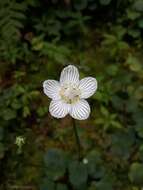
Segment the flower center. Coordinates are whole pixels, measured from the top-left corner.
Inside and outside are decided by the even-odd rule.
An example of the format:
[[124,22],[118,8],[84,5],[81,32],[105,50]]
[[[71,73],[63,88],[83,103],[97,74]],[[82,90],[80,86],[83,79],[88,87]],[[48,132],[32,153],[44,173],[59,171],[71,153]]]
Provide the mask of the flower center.
[[60,94],[63,101],[69,104],[71,104],[76,102],[80,99],[79,95],[80,97],[80,91],[78,87],[70,84],[65,84],[65,85],[61,87]]

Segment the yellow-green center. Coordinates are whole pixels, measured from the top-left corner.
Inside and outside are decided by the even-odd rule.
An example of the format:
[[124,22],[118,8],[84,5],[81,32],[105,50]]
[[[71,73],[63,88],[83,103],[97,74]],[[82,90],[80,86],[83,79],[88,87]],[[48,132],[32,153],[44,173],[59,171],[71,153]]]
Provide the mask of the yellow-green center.
[[77,102],[80,98],[80,92],[79,88],[75,85],[76,86],[69,84],[65,84],[67,85],[62,86],[60,92],[61,99],[66,103],[71,104]]

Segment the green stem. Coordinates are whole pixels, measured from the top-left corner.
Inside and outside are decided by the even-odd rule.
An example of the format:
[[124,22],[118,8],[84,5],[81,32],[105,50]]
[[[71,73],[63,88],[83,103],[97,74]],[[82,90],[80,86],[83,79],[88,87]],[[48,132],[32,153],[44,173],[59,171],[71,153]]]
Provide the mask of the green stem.
[[75,135],[75,136],[77,147],[78,158],[80,161],[81,155],[80,154],[81,150],[80,139],[78,135],[76,124],[75,120],[73,119],[72,118],[73,124],[73,128]]

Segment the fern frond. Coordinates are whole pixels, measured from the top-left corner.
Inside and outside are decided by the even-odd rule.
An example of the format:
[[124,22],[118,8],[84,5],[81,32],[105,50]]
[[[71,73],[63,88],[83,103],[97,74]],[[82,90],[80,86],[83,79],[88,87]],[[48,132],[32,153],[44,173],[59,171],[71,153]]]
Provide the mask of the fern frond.
[[[8,34],[8,38],[11,38],[12,40],[13,36],[18,38],[17,33],[18,30],[23,27],[23,23],[22,22],[24,18],[25,20],[24,10],[25,12],[25,5],[12,1],[6,0],[0,2],[0,36],[2,37],[7,36],[6,33]],[[12,32],[8,33],[10,32],[7,33],[8,30]]]
[[11,45],[13,49],[13,44],[17,43],[18,40],[19,42],[20,36],[20,29],[24,27],[23,22],[26,17],[25,14],[26,7],[25,4],[21,3],[17,3],[16,0],[3,0],[5,1],[0,1],[0,40],[0,54],[3,54],[3,51],[7,51],[8,52],[10,48]]

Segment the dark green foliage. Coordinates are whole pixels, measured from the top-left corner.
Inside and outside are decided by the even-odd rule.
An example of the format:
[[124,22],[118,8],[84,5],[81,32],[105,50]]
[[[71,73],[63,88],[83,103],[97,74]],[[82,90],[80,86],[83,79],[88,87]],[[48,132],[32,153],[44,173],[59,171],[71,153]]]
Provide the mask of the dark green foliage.
[[45,190],[50,189],[51,190],[55,190],[55,186],[56,187],[53,181],[50,180],[46,178],[42,181],[42,184],[40,186],[40,190]]
[[[8,54],[17,54],[18,52],[18,48],[16,51],[14,44],[16,45],[19,41],[21,37],[21,35],[20,30],[24,27],[24,23],[22,22],[26,19],[26,15],[24,14],[26,9],[26,7],[24,3],[19,3],[14,0],[10,1],[11,0],[5,0],[0,2],[0,53],[0,57],[3,58],[7,59],[8,55],[10,59],[10,55]],[[12,59],[11,61],[13,61]]]
[[91,178],[96,179],[97,179],[97,180],[102,178],[104,176],[105,172],[105,167],[101,157],[100,152],[96,151],[98,150],[94,150],[90,152],[89,153],[87,156],[88,164],[87,162],[88,173]]
[[86,186],[88,174],[87,176],[87,169],[86,165],[77,161],[71,161],[69,164],[69,179],[71,183],[73,186],[74,187],[77,189],[85,189],[87,188]]
[[138,184],[142,185],[143,183],[143,164],[139,163],[133,163],[130,168],[129,177],[129,178],[131,181],[132,182],[136,184]]
[[59,150],[53,149],[54,150],[50,150],[45,154],[44,161],[46,168],[45,173],[46,171],[46,175],[49,179],[50,178],[55,181],[57,180],[65,174],[67,166],[67,161],[66,156],[63,152]]
[[106,5],[110,4],[111,0],[100,0],[101,5]]
[[67,186],[63,184],[57,184],[56,190],[68,190]]
[[[0,172],[0,189],[4,190],[17,188],[21,189],[44,190],[141,190],[143,183],[143,115],[143,0],[95,0],[65,0],[61,1],[55,0],[1,0],[0,3]],[[96,93],[89,101],[91,108],[91,113],[90,117],[87,121],[77,122],[79,135],[80,135],[82,159],[77,161],[76,146],[70,117],[60,120],[53,119],[48,112],[49,100],[43,93],[42,84],[44,80],[51,79],[58,80],[63,67],[70,63],[75,64],[79,69],[81,78],[87,76],[92,76],[97,78],[98,84],[98,89]]]

